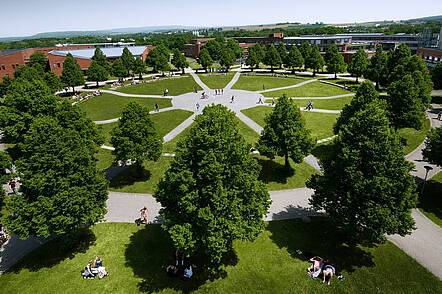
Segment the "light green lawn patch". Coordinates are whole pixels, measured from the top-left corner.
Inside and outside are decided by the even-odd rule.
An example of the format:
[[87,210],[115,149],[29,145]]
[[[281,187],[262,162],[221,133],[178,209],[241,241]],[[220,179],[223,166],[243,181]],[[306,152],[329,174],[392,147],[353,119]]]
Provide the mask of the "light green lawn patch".
[[399,128],[398,133],[401,138],[401,139],[404,144],[404,154],[406,155],[410,153],[416,149],[424,140],[428,133],[430,129],[430,120],[426,119],[421,130],[416,130],[412,128],[406,128],[400,129]]
[[97,159],[97,168],[102,171],[104,171],[111,167],[115,157],[112,155],[112,151],[100,148],[97,154],[95,154],[95,158]]
[[[343,98],[329,99],[323,99],[315,100],[303,99],[299,100],[297,99],[293,99],[293,101],[297,106],[302,107],[306,107],[307,103],[310,101],[314,102],[313,103],[313,107],[316,109],[337,110],[342,110],[345,105],[350,104],[353,97],[341,97]],[[270,103],[273,101],[270,99],[266,99],[265,103]]]
[[[54,240],[27,256],[10,271],[0,276],[2,293],[44,294],[51,293],[138,293],[142,292],[155,293],[336,293],[399,293],[403,294],[434,293],[442,293],[442,282],[427,271],[419,264],[391,243],[372,248],[357,247],[351,248],[339,244],[335,245],[334,239],[326,220],[319,219],[307,224],[297,220],[283,221],[275,221],[267,224],[264,232],[253,242],[243,241],[234,241],[234,253],[220,269],[219,275],[211,279],[207,276],[208,272],[202,264],[198,256],[192,256],[194,277],[186,283],[178,278],[169,278],[165,272],[166,266],[174,263],[173,255],[174,250],[166,234],[159,225],[138,226],[134,224],[118,223],[107,223],[95,225],[91,230],[84,229],[77,238],[81,241],[67,250],[65,244],[58,240]],[[346,279],[342,282],[334,278],[330,286],[323,285],[321,281],[308,278],[305,271],[309,264],[307,260],[313,255],[318,255],[335,263]],[[101,280],[82,280],[80,272],[90,259],[97,255],[101,256],[110,275]],[[298,255],[295,251],[299,249],[306,254]]]
[[251,91],[258,91],[263,90],[263,84],[265,89],[269,89],[281,87],[289,86],[297,84],[306,80],[305,78],[301,78],[289,77],[286,78],[282,77],[275,77],[268,75],[252,75],[248,76],[244,74],[242,74],[237,82],[233,85],[233,89],[239,89]]
[[[311,131],[312,136],[318,140],[326,138],[333,136],[333,127],[337,119],[338,115],[336,114],[321,113],[307,112],[303,111],[301,115],[305,118],[307,128]],[[272,107],[260,106],[243,110],[241,111],[248,116],[257,123],[262,126],[265,126],[264,117],[272,111]]]
[[165,89],[169,89],[169,95],[175,96],[191,92],[193,92],[196,87],[199,91],[201,88],[194,80],[191,76],[187,75],[180,77],[164,78],[158,79],[160,80],[151,81],[141,84],[129,86],[124,87],[117,90],[119,92],[130,94],[158,95],[163,95]]
[[[150,118],[155,125],[157,131],[161,138],[167,134],[174,129],[185,120],[192,115],[191,111],[178,109],[174,110],[151,114]],[[105,138],[105,144],[108,145],[110,144],[111,133],[110,133],[113,128],[117,126],[117,123],[108,124],[100,125],[102,129],[102,133]]]
[[441,227],[442,227],[442,172],[439,172],[430,180],[426,183],[423,195],[420,196],[419,205],[419,209],[430,219],[435,223]]
[[204,84],[206,84],[209,88],[214,89],[221,89],[226,87],[228,83],[232,80],[234,73],[232,72],[228,72],[230,73],[220,73],[202,74],[198,74],[198,75]]
[[141,98],[123,97],[106,93],[103,93],[101,96],[95,97],[83,102],[79,103],[78,105],[86,114],[89,118],[95,121],[111,119],[115,118],[120,117],[123,109],[129,102],[135,102],[147,107],[152,111],[156,102],[160,108],[171,107],[171,99],[161,98]]
[[243,136],[247,143],[251,144],[253,146],[256,144],[259,138],[259,134],[239,119],[240,118],[235,117],[235,120],[237,124],[238,130],[239,133]]
[[341,95],[346,94],[350,94],[351,92],[345,90],[339,87],[323,83],[317,81],[303,85],[299,87],[269,92],[263,93],[264,97],[280,97],[285,94],[289,97],[327,97]]

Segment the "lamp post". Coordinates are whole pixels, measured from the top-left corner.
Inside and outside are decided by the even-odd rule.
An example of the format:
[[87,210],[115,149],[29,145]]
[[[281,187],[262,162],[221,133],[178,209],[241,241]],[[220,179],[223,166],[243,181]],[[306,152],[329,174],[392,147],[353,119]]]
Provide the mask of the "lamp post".
[[425,177],[424,180],[421,191],[421,197],[423,194],[424,190],[427,179],[427,178],[429,171],[433,170],[433,167],[426,165],[424,167],[426,171]]

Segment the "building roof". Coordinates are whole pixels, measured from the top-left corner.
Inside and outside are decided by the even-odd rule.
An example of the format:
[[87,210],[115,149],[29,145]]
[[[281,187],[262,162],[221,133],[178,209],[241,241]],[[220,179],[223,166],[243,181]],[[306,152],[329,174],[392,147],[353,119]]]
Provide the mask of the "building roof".
[[317,40],[336,39],[349,38],[352,36],[347,36],[329,35],[302,35],[304,36],[292,37],[286,37],[283,39],[292,40]]
[[[100,48],[107,58],[116,58],[121,57],[124,48],[128,48],[129,51],[135,56],[140,56],[145,50],[147,46],[131,46],[127,47],[118,47],[104,48]],[[55,55],[61,56],[65,56],[70,53],[76,58],[89,59],[93,57],[95,51],[95,47],[90,49],[68,50],[54,50],[48,53]]]
[[4,55],[8,55],[13,54],[17,52],[20,52],[25,50],[27,49],[7,49],[3,50],[0,50],[0,56]]

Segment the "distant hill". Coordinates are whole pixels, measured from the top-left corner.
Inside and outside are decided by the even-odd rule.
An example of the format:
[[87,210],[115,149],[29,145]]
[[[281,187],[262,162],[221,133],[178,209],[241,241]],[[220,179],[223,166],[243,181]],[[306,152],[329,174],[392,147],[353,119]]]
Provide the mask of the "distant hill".
[[28,39],[53,38],[65,38],[85,36],[108,36],[125,34],[148,33],[153,33],[185,31],[189,31],[201,28],[202,27],[178,26],[172,26],[153,26],[143,27],[121,28],[111,29],[107,30],[85,31],[71,31],[49,32],[39,33],[31,36],[21,37],[12,37],[0,38],[0,42],[7,42],[18,41]]

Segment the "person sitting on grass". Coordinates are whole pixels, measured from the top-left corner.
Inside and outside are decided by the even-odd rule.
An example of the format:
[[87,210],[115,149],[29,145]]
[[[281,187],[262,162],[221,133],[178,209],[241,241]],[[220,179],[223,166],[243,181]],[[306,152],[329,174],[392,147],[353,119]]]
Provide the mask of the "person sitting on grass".
[[327,282],[327,285],[330,285],[331,280],[335,273],[336,272],[335,267],[330,264],[326,264],[323,268],[322,270],[323,276],[323,283]]
[[91,263],[90,261],[86,266],[86,268],[85,266],[82,274],[83,278],[84,279],[94,279],[96,275],[93,273]]
[[315,256],[309,259],[312,263],[310,267],[307,270],[308,273],[311,278],[316,278],[320,275],[323,264],[323,260],[321,257]]
[[185,269],[184,267],[183,279],[187,280],[191,279],[191,278],[193,275],[192,267],[189,262],[189,264],[186,264]]

